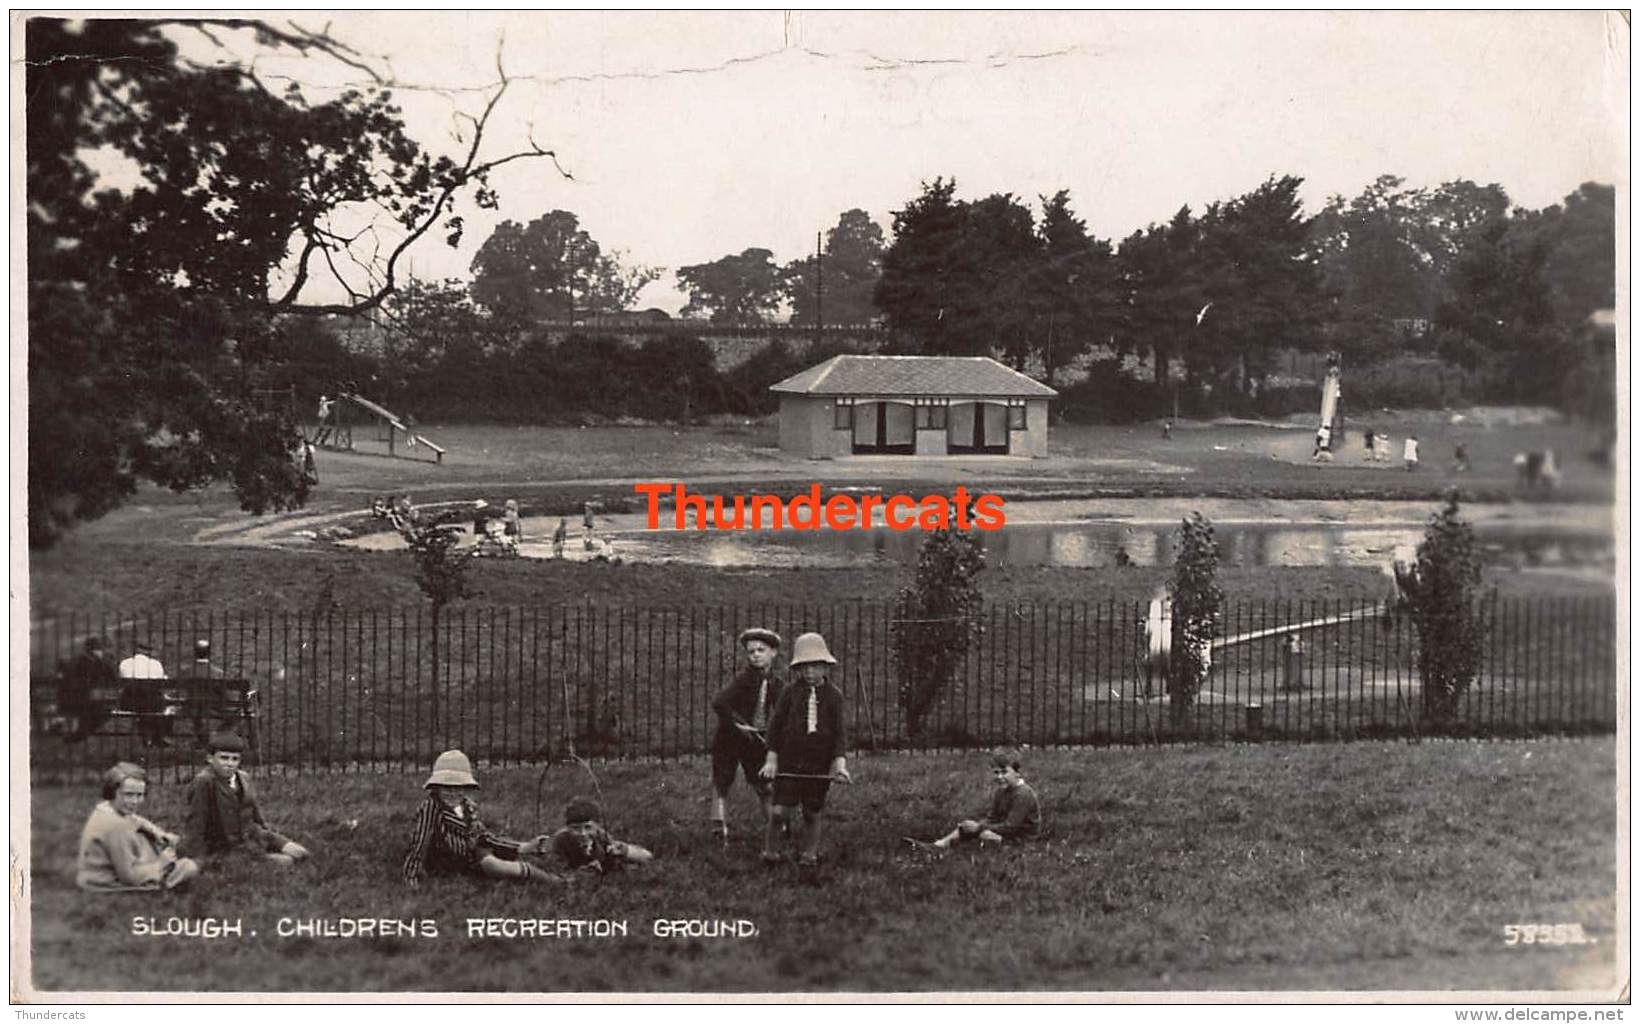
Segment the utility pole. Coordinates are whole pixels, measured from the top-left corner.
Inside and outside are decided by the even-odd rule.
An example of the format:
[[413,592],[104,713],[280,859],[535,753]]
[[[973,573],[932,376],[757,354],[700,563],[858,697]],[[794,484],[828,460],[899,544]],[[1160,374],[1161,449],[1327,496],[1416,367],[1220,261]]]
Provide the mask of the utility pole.
[[822,313],[823,295],[823,261],[822,232],[817,232],[816,239],[816,306],[815,315],[816,341],[820,339],[823,329],[823,317]]

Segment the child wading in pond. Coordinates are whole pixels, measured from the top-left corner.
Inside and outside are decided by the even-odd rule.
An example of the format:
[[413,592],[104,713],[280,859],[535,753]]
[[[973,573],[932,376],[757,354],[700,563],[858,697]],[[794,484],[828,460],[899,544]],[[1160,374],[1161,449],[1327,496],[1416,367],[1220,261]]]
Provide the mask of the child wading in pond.
[[727,838],[726,799],[740,770],[761,801],[766,826],[770,808],[771,784],[758,775],[768,750],[765,731],[770,713],[778,702],[786,684],[775,672],[774,663],[783,638],[768,629],[752,628],[742,632],[738,638],[748,661],[713,701],[712,707],[720,722],[712,744],[712,773],[713,797],[711,819],[713,830],[722,838]]
[[621,869],[628,863],[646,863],[654,858],[649,850],[631,843],[614,839],[603,825],[601,808],[595,800],[581,796],[571,800],[565,811],[565,826],[552,836],[551,845],[567,866],[573,869],[600,873]]
[[187,817],[181,849],[192,856],[224,854],[242,850],[263,855],[269,861],[289,865],[308,857],[308,850],[267,826],[248,776],[240,768],[244,743],[236,734],[219,732],[211,735],[207,742],[207,766],[192,781],[186,790]]
[[837,664],[820,633],[807,633],[795,639],[790,665],[795,677],[780,698],[771,717],[768,734],[769,750],[759,776],[773,783],[773,807],[766,830],[763,860],[773,866],[785,859],[777,849],[781,833],[801,811],[801,820],[793,830],[798,838],[800,875],[809,882],[816,878],[822,814],[831,781],[851,782],[846,766],[841,692],[828,681],[828,666]]
[[417,812],[410,849],[403,864],[402,875],[406,883],[415,888],[426,874],[464,875],[531,882],[559,882],[559,877],[522,859],[523,855],[544,853],[549,841],[545,836],[522,842],[503,838],[486,829],[469,794],[479,789],[468,757],[457,749],[440,754],[424,787],[429,793]]
[[930,845],[907,839],[915,846],[929,845],[942,850],[961,842],[1000,843],[1031,838],[1039,834],[1041,823],[1040,801],[1035,791],[1024,780],[1020,772],[1022,763],[1018,753],[1001,750],[990,757],[990,773],[994,790],[990,805],[983,818],[962,820],[953,831]]

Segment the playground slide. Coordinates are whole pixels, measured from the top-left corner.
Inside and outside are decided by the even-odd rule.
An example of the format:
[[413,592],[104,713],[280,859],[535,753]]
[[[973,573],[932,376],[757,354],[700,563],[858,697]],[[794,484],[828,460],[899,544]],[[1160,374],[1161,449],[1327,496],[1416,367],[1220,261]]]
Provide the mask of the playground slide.
[[1320,426],[1331,428],[1335,419],[1341,388],[1339,375],[1336,370],[1329,370],[1323,382],[1323,391],[1320,421]]
[[413,435],[398,416],[380,405],[356,394],[343,392],[339,398],[353,403],[388,422],[393,428],[412,436],[417,443],[425,445],[440,457],[445,453],[445,449],[420,435]]

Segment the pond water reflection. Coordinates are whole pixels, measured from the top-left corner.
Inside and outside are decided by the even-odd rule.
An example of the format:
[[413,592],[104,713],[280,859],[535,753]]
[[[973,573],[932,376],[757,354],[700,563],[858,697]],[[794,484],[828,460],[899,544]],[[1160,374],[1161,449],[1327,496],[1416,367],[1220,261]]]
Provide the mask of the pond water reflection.
[[[840,567],[872,563],[915,564],[923,535],[922,531],[860,530],[650,531],[638,516],[612,516],[601,519],[594,548],[588,551],[578,529],[568,539],[566,558],[590,559],[612,543],[612,553],[627,561],[674,561],[723,567],[784,566]],[[1066,521],[1035,521],[1023,514],[996,532],[975,531],[992,566],[1100,568],[1126,563],[1145,566],[1170,564],[1174,554],[1176,520],[1123,521],[1122,516]],[[1383,568],[1401,550],[1414,549],[1424,533],[1420,519],[1403,515],[1399,522],[1216,522],[1215,529],[1223,566],[1326,566]],[[1530,520],[1479,521],[1475,528],[1486,563],[1499,566],[1615,569],[1615,543],[1604,516],[1539,516]],[[549,538],[557,519],[526,518],[523,556],[552,558]],[[360,547],[388,549],[401,545],[396,534],[374,534],[348,543]]]

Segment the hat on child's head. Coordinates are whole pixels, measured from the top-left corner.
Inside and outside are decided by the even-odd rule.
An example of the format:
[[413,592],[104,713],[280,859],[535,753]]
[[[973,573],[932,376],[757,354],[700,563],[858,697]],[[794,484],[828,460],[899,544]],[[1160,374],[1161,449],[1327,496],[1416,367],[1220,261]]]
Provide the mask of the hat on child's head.
[[806,663],[821,662],[828,664],[836,664],[836,659],[832,656],[822,635],[815,633],[808,633],[798,636],[794,642],[790,664],[794,668]]
[[602,816],[600,806],[594,799],[584,796],[579,796],[572,799],[567,806],[565,812],[565,820],[567,825],[572,825],[601,820]]
[[1022,766],[1022,760],[1018,751],[1011,749],[1002,749],[992,753],[990,759],[991,767],[1002,768],[1011,768],[1018,772]]
[[217,731],[209,735],[207,742],[207,753],[227,752],[244,753],[244,741],[237,735],[228,731]]
[[424,785],[424,789],[435,785],[478,788],[478,784],[472,772],[471,762],[465,754],[459,750],[449,750],[439,755],[434,764],[432,772]]
[[511,511],[517,511],[519,508],[519,503],[514,499],[507,499],[504,505],[504,508]]
[[755,627],[741,631],[737,640],[738,644],[743,647],[750,641],[755,640],[761,641],[776,649],[782,646],[783,641],[779,634],[765,628]]
[[200,658],[209,657],[211,650],[211,642],[207,639],[197,639],[194,644],[194,652],[196,659]]

